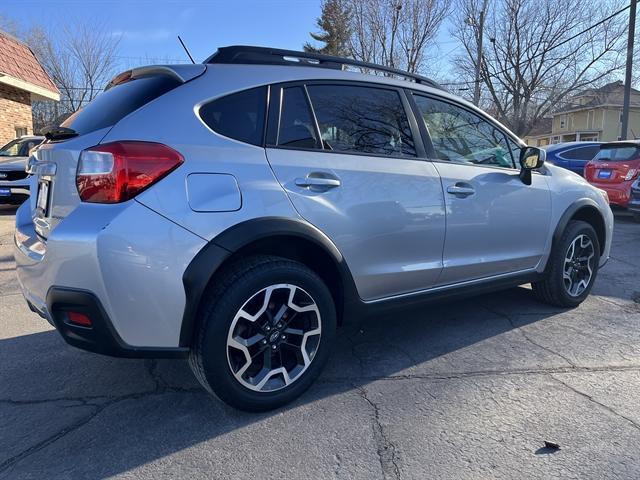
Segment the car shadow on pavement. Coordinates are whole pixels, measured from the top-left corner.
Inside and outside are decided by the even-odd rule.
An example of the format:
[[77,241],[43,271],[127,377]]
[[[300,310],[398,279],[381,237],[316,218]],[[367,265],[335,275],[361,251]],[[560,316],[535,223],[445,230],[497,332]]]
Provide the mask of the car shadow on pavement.
[[[253,414],[237,411],[205,393],[193,377],[185,361],[116,359],[84,352],[66,345],[54,330],[0,340],[0,427],[5,433],[0,440],[0,478],[11,478],[26,469],[30,476],[43,478],[64,472],[78,478],[103,478],[118,474],[224,435],[244,437],[253,434],[244,427],[252,426],[251,430],[268,429],[262,434],[275,440],[279,434],[299,435],[307,427],[309,411],[330,417],[343,400],[335,404],[336,396],[346,393],[367,408],[367,384],[380,379],[415,376],[445,378],[474,369],[481,371],[528,368],[523,350],[532,348],[516,329],[555,315],[559,310],[536,303],[528,289],[523,287],[457,302],[429,304],[389,314],[349,321],[339,329],[333,356],[319,380],[296,402],[272,412]],[[217,445],[214,455],[216,462],[234,454]],[[292,432],[275,432],[277,428],[292,428]],[[281,415],[288,416],[284,427]],[[33,322],[43,321],[34,316]]]

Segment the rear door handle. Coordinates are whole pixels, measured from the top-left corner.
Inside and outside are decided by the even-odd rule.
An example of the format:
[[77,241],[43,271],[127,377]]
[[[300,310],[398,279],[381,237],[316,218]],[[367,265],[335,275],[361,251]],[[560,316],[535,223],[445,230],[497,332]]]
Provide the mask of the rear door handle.
[[456,196],[462,198],[475,194],[475,189],[469,184],[463,182],[459,182],[455,184],[447,187],[447,192]]
[[296,178],[295,183],[297,186],[305,188],[314,188],[323,190],[338,187],[341,185],[340,179],[332,175],[321,172],[312,172],[304,178]]

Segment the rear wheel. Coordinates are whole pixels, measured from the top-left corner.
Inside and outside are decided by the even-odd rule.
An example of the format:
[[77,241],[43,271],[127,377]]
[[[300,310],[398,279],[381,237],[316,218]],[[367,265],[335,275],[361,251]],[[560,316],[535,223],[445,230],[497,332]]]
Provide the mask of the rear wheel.
[[243,410],[260,411],[276,408],[292,400],[304,392],[319,375],[327,359],[335,337],[336,321],[335,307],[329,291],[318,275],[302,264],[277,257],[257,256],[236,263],[223,274],[223,278],[207,294],[202,307],[202,326],[190,357],[190,363],[197,378],[204,387],[230,405]]
[[541,281],[532,284],[534,294],[538,300],[553,305],[563,307],[576,307],[589,295],[597,274],[600,257],[600,248],[596,232],[590,224],[582,221],[571,221],[560,239],[554,247],[548,262],[545,278]]

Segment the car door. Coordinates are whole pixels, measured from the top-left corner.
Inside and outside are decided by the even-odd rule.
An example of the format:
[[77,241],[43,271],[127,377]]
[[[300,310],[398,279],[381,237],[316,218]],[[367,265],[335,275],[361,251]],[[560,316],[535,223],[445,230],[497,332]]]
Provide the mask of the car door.
[[425,289],[434,285],[442,269],[442,253],[445,231],[444,197],[439,176],[433,164],[424,159],[425,153],[415,120],[402,90],[366,84],[309,82],[303,84],[272,86],[267,137],[267,156],[275,174],[301,216],[328,236],[341,252],[351,272],[361,299],[370,300]]
[[438,97],[414,93],[412,96],[428,133],[430,154],[441,176],[446,204],[447,232],[443,255],[443,270],[437,284],[444,285],[523,271],[535,268],[543,256],[550,226],[551,199],[545,176],[534,171],[531,185],[526,185],[519,179],[519,144],[497,124],[479,113],[456,103]]

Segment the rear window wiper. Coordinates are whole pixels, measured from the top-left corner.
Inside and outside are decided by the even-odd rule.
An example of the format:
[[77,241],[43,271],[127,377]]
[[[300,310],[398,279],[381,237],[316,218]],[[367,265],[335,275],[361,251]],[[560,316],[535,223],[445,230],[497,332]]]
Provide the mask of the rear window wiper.
[[66,127],[57,126],[55,127],[49,127],[43,131],[44,136],[49,140],[63,140],[75,137],[79,135],[76,131],[70,128]]

